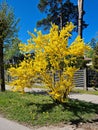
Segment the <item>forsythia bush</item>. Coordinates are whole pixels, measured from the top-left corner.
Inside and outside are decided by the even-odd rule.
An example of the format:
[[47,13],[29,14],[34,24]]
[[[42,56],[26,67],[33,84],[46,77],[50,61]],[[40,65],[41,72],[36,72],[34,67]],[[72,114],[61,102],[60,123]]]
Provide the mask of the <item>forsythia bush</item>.
[[[48,34],[43,35],[40,31],[35,30],[36,34],[37,35],[30,33],[32,39],[28,40],[28,44],[21,44],[19,45],[20,49],[21,52],[25,54],[28,53],[30,54],[33,51],[35,55],[34,58],[31,58],[30,55],[26,55],[25,59],[17,66],[19,67],[11,67],[9,70],[9,74],[13,77],[13,81],[11,83],[15,91],[24,91],[24,88],[27,87],[32,87],[32,83],[33,84],[36,77],[40,77],[45,84],[49,89],[50,91],[48,92],[52,97],[55,100],[62,102],[66,101],[68,95],[74,86],[73,79],[74,73],[80,68],[76,68],[77,61],[75,60],[79,57],[84,55],[84,52],[88,50],[90,48],[84,44],[83,39],[82,39],[78,36],[73,43],[69,46],[68,45],[68,40],[71,35],[72,29],[73,31],[74,26],[72,23],[68,23],[67,25],[60,30],[59,29],[57,25],[53,24],[50,30],[50,33]],[[59,80],[54,81],[54,77],[55,73],[59,79]]]

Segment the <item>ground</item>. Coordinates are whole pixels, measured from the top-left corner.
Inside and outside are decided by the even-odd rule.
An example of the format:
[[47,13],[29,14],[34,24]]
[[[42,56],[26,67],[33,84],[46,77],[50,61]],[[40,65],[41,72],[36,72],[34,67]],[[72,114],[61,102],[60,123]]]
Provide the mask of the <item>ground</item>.
[[96,121],[91,123],[91,122],[86,123],[82,124],[79,125],[78,128],[84,128],[84,130],[98,130],[98,118]]
[[41,127],[34,130],[98,130],[98,119],[97,119],[93,122],[91,122],[81,123],[77,125],[77,124],[72,125],[70,124],[58,124],[58,126],[53,126]]

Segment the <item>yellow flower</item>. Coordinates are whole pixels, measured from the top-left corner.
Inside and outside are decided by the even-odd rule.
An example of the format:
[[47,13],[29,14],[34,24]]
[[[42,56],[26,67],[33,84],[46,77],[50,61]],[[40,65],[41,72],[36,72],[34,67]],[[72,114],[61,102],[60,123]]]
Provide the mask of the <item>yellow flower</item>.
[[[24,92],[24,88],[26,87],[30,88],[35,82],[37,78],[40,78],[45,85],[45,86],[49,88],[50,90],[49,94],[56,100],[63,102],[70,92],[74,86],[73,80],[74,74],[79,68],[72,63],[75,62],[77,58],[78,57],[83,56],[86,50],[89,50],[89,47],[85,45],[83,39],[82,39],[78,36],[72,44],[68,48],[68,39],[71,35],[72,30],[74,29],[74,25],[71,23],[67,23],[67,25],[61,29],[60,31],[58,26],[54,24],[53,23],[49,33],[50,34],[42,34],[42,32],[35,29],[36,35],[29,32],[29,33],[31,36],[32,37],[28,40],[28,44],[19,44],[20,51],[24,54],[27,54],[28,52],[28,55],[24,55],[24,60],[20,62],[20,64],[16,67],[11,67],[8,71],[11,76],[13,79],[11,83],[15,91],[20,91]],[[33,58],[31,58],[31,52],[33,51],[35,53]],[[57,76],[58,80],[55,80],[54,76]],[[73,66],[70,65],[73,64]]]

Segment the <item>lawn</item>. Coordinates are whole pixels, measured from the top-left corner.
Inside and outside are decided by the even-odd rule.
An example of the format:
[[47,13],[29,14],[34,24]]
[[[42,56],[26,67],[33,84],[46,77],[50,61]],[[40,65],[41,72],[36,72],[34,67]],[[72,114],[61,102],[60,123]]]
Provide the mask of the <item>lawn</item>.
[[50,96],[49,96],[46,94],[40,94],[36,93],[30,94],[32,93],[21,94],[17,92],[13,92],[7,91],[5,92],[0,92],[0,114],[9,119],[11,119],[17,121],[21,123],[25,123],[29,125],[35,126],[35,125],[39,126],[46,125],[61,123],[69,123],[67,122],[76,123],[90,121],[92,121],[98,114],[98,105],[92,104],[93,103],[88,103],[81,101],[73,100],[69,100],[69,102],[62,104],[60,104],[54,103]]
[[72,89],[74,90],[71,92],[76,93],[89,94],[98,95],[98,89],[97,91],[92,88],[93,89],[89,88],[88,90],[80,89],[74,88],[76,89]]

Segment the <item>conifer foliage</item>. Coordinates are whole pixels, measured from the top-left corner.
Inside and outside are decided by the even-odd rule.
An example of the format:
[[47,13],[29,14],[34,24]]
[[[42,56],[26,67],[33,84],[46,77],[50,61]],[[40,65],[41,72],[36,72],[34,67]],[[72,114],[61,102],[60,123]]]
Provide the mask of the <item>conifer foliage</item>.
[[[54,23],[59,26],[60,29],[66,25],[68,21],[69,22],[73,22],[73,24],[77,27],[73,30],[78,31],[78,5],[76,5],[72,2],[70,1],[72,0],[40,0],[38,5],[38,9],[39,9],[41,13],[45,13],[46,15],[46,17],[42,19],[37,22],[37,27],[43,27],[45,31],[46,30],[50,29],[51,25],[51,23]],[[87,27],[88,25],[85,21],[81,20],[82,28],[83,29]],[[85,13],[84,9],[82,12],[82,17]]]

